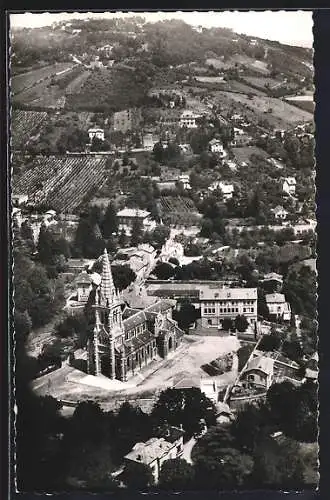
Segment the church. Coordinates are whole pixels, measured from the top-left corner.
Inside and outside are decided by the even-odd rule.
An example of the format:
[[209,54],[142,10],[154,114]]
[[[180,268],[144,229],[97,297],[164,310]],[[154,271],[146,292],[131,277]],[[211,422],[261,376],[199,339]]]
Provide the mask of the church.
[[100,279],[94,280],[91,294],[93,298],[92,309],[95,314],[95,322],[92,334],[89,339],[87,347],[88,355],[88,373],[96,376],[102,374],[112,379],[126,381],[148,365],[154,360],[164,359],[180,345],[184,333],[178,326],[176,321],[172,319],[172,310],[175,305],[174,301],[162,299],[143,309],[134,309],[125,305],[121,295],[115,288],[109,259],[106,249],[102,257],[102,271]]

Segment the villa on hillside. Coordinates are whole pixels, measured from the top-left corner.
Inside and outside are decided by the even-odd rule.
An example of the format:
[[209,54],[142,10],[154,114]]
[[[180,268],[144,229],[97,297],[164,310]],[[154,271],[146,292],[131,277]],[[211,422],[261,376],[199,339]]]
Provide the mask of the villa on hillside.
[[137,209],[125,208],[120,211],[117,214],[119,224],[118,227],[119,231],[125,231],[126,234],[131,234],[132,228],[136,219],[140,221],[144,231],[152,231],[156,226],[156,222],[150,218],[150,212],[143,210]]
[[269,314],[273,319],[282,319],[285,321],[290,321],[291,317],[291,308],[289,303],[285,299],[285,295],[280,293],[274,293],[272,294],[266,294],[266,303],[268,308]]
[[282,185],[283,192],[284,192],[292,196],[293,195],[295,194],[296,186],[296,179],[293,177],[286,177],[283,181],[283,187]]

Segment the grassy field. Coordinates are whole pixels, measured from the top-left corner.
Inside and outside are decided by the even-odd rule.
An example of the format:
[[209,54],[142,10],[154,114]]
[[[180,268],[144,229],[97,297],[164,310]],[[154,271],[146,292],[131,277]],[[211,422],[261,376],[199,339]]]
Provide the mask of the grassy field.
[[64,107],[65,103],[64,91],[60,89],[55,85],[50,85],[50,80],[45,80],[21,92],[16,96],[14,94],[13,102],[18,105],[28,106],[32,108],[53,109],[60,109]]
[[78,110],[101,110],[106,108],[115,111],[136,106],[140,106],[143,99],[149,90],[145,82],[136,80],[134,71],[126,69],[101,68],[90,73],[80,89],[76,92],[67,96],[66,104],[68,108]]
[[310,113],[286,102],[286,101],[280,99],[268,97],[256,96],[251,100],[245,94],[231,94],[230,98],[234,101],[244,104],[254,112],[258,114],[260,118],[264,118],[275,126],[283,124],[284,125],[289,125],[297,123],[311,121],[313,117],[312,113]]
[[15,95],[21,92],[25,89],[29,88],[44,80],[46,80],[50,78],[57,73],[64,71],[73,66],[73,62],[63,62],[41,68],[17,75],[12,77],[11,82],[11,88],[14,95]]

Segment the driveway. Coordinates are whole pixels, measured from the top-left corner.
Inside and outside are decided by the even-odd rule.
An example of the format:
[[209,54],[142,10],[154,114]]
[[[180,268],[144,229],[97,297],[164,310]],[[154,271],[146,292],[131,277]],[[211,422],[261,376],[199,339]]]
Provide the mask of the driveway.
[[181,456],[181,458],[185,460],[189,463],[192,464],[191,453],[193,448],[197,441],[194,437],[184,444],[183,449],[184,447],[183,452]]

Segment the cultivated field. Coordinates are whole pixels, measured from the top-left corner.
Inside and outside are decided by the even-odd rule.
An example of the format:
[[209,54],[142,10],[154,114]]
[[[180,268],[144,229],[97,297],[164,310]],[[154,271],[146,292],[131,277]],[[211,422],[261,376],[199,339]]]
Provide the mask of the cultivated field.
[[281,122],[288,125],[301,122],[311,121],[313,117],[312,114],[288,103],[280,99],[268,97],[255,96],[252,100],[243,94],[231,94],[231,99],[247,106],[255,112],[262,115],[269,121],[274,123],[274,125]]
[[14,96],[14,103],[21,105],[27,105],[32,108],[56,109],[60,109],[64,107],[65,103],[64,91],[56,85],[51,85],[49,80],[45,80],[21,92],[16,96]]
[[33,159],[23,174],[17,178],[14,175],[13,184],[13,191],[18,194],[22,193],[28,195],[30,200],[37,204],[44,203],[52,207],[59,212],[72,212],[77,208],[89,197],[95,194],[95,192],[100,186],[104,180],[106,175],[105,171],[106,157],[68,156],[41,156]]
[[135,74],[132,69],[122,68],[118,69],[101,68],[90,73],[80,89],[73,94],[67,96],[67,105],[70,109],[81,110],[94,110],[98,109],[102,110],[104,107],[108,107],[115,111],[118,110],[133,107],[140,106],[142,100],[148,91],[145,82],[139,81],[135,78]]
[[251,69],[264,75],[269,75],[270,71],[268,69],[267,64],[266,62],[257,60],[249,57],[245,55],[235,54],[231,59],[232,62],[237,63],[241,65],[243,65]]
[[195,206],[193,202],[190,198],[184,198],[180,196],[173,197],[172,195],[168,197],[161,197],[160,200],[161,206],[164,213],[174,212],[179,213],[191,213],[197,211]]
[[26,111],[20,110],[13,110],[11,117],[11,130],[12,148],[13,150],[18,149],[25,145],[33,135],[35,135],[40,132],[41,128],[47,117],[47,112]]

